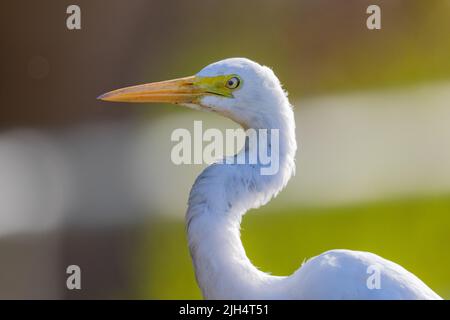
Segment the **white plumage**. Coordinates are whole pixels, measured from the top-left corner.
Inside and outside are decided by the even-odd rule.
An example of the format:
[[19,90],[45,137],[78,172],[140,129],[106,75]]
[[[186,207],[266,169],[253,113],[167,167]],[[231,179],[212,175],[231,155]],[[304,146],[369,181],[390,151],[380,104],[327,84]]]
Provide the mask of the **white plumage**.
[[[235,58],[223,60],[208,66],[200,72],[198,76],[211,76],[227,74],[238,74],[243,80],[243,86],[233,94],[234,98],[226,98],[218,96],[206,96],[200,100],[199,105],[201,109],[218,112],[239,123],[245,128],[264,129],[277,128],[280,132],[280,171],[274,176],[260,176],[259,166],[245,165],[215,164],[205,169],[197,179],[191,190],[187,215],[187,228],[190,248],[197,280],[205,298],[210,299],[440,299],[440,297],[415,276],[400,266],[371,253],[346,250],[332,250],[310,259],[289,277],[272,276],[257,269],[248,259],[241,242],[239,228],[242,215],[248,210],[265,204],[285,186],[295,169],[294,159],[297,147],[296,143],[294,116],[286,94],[282,89],[278,79],[270,69],[247,59]],[[367,279],[372,274],[368,272],[370,266],[376,266],[380,276],[380,288],[369,289]],[[249,153],[256,151],[245,148],[241,152]]]

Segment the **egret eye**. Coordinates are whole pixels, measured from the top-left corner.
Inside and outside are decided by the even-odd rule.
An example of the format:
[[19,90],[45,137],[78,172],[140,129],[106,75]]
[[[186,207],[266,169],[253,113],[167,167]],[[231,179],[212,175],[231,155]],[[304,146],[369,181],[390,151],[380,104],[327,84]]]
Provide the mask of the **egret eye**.
[[237,77],[233,77],[229,79],[228,79],[226,83],[226,87],[230,89],[234,89],[238,87],[240,83],[240,79]]

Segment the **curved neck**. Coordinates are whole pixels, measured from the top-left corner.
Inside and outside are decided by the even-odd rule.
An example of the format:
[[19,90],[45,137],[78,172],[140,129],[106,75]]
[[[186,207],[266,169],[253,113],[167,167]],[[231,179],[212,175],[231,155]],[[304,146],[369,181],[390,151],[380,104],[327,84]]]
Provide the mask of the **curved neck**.
[[[261,164],[214,164],[205,169],[198,177],[191,190],[186,218],[189,247],[195,269],[197,281],[205,298],[210,299],[242,299],[269,298],[276,293],[277,284],[285,277],[271,276],[257,269],[248,258],[240,238],[240,226],[242,215],[249,209],[258,207],[266,203],[284,187],[294,171],[294,158],[296,150],[295,133],[295,126],[292,111],[288,103],[278,119],[271,119],[270,123],[265,124],[266,129],[279,129],[278,160],[279,164],[277,172],[271,175],[261,175]],[[250,146],[243,149],[240,154],[247,156],[256,150]],[[273,145],[269,143],[268,151],[270,153]]]

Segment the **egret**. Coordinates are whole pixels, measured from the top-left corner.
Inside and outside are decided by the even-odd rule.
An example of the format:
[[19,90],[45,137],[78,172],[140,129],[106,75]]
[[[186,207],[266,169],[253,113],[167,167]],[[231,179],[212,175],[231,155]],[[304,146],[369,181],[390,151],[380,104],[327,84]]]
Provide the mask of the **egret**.
[[[252,264],[247,256],[240,238],[240,225],[242,216],[250,209],[259,207],[267,203],[283,189],[295,170],[296,139],[294,114],[286,93],[271,69],[245,58],[230,58],[210,64],[193,76],[173,80],[151,83],[118,89],[101,95],[99,99],[107,101],[175,103],[197,110],[215,112],[234,121],[246,129],[277,129],[279,133],[279,170],[273,175],[262,175],[260,169],[264,164],[240,164],[224,161],[210,165],[198,176],[190,192],[186,217],[186,226],[190,251],[198,284],[205,299],[442,299],[417,277],[399,265],[372,253],[348,250],[330,250],[308,260],[291,276],[274,276],[260,270]],[[255,151],[255,146],[245,145],[236,156],[242,155],[247,156]],[[371,271],[379,273],[378,286],[370,286]],[[266,148],[271,149],[270,143]]]

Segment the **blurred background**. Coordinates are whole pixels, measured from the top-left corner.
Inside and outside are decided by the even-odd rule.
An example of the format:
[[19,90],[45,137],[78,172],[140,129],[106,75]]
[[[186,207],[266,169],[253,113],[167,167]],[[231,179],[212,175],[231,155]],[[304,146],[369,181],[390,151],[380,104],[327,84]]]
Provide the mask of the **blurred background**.
[[[193,120],[204,120],[204,127],[235,128],[234,123],[213,115],[197,113],[170,105],[134,105],[105,103],[95,100],[100,93],[128,85],[192,75],[209,63],[228,57],[243,56],[272,67],[289,93],[295,110],[300,148],[297,157],[297,174],[280,196],[263,208],[249,212],[243,220],[242,239],[250,259],[264,271],[287,276],[299,267],[303,260],[329,249],[342,248],[371,251],[392,260],[412,271],[444,298],[450,298],[450,0],[391,0],[219,1],[81,0],[73,1],[17,1],[0,3],[0,98],[0,298],[89,299],[107,298],[200,299],[188,251],[184,227],[184,216],[189,188],[204,166],[172,164],[170,133],[176,128],[193,129]],[[382,29],[373,31],[366,29],[366,9],[371,3],[381,6]],[[66,27],[66,8],[72,3],[81,6],[81,30],[70,31]],[[66,289],[66,267],[72,264],[80,265],[82,290]]]

